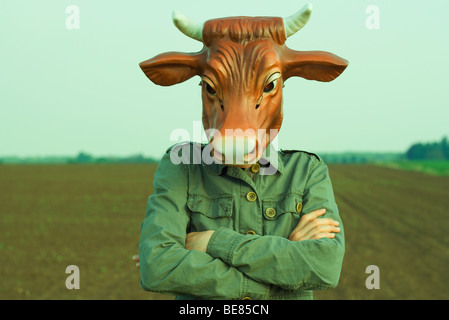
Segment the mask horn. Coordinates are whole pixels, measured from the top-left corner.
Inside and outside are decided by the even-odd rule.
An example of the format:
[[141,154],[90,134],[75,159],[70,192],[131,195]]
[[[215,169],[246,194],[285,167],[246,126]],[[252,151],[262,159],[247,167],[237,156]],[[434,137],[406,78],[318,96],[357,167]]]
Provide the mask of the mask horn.
[[303,8],[293,15],[283,19],[284,21],[284,25],[285,33],[287,38],[291,36],[303,28],[308,21],[311,15],[312,9],[312,5],[308,2]]
[[174,25],[184,34],[189,37],[196,40],[201,42],[203,41],[202,36],[203,27],[203,23],[198,23],[191,20],[181,13],[177,11],[174,11],[172,17]]

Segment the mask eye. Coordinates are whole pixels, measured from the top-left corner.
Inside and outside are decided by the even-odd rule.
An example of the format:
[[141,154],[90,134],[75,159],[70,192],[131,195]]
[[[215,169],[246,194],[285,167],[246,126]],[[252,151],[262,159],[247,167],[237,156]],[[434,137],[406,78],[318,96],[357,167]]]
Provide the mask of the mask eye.
[[280,79],[281,74],[278,72],[276,72],[269,77],[266,83],[267,83],[263,91],[265,93],[269,93],[273,91],[276,88],[279,77]]
[[263,91],[265,92],[263,93],[269,93],[273,91],[276,87],[277,83],[277,79],[270,82],[270,83],[266,85]]
[[216,90],[210,85],[206,82],[204,82],[205,84],[205,88],[208,94],[215,96],[216,94]]

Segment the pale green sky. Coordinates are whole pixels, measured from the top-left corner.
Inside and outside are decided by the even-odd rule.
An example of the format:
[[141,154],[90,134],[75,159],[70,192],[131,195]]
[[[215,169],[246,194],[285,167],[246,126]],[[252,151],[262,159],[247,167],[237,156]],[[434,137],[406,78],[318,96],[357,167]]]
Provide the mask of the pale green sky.
[[[201,120],[201,109],[199,77],[173,87],[159,87],[150,82],[139,69],[138,63],[166,51],[199,51],[202,45],[180,33],[172,24],[171,13],[175,9],[197,21],[226,16],[288,16],[300,9],[307,1],[282,0],[172,1],[39,0],[0,0],[0,156],[13,155],[25,156],[70,155],[83,151],[97,155],[126,155],[139,153],[158,157],[175,141],[170,141],[170,133],[177,128],[185,128],[191,132],[193,121]],[[350,61],[350,65],[340,78],[328,84],[296,78],[289,79],[284,90],[284,122],[279,135],[279,148],[300,149],[314,152],[343,151],[404,151],[414,142],[439,140],[449,133],[449,50],[447,14],[449,10],[449,1],[375,0],[311,0],[314,9],[309,24],[286,42],[294,50],[322,50],[334,53]],[[71,31],[66,26],[66,7],[74,4],[80,9],[80,29]],[[369,15],[365,12],[368,5],[376,5],[379,9],[380,30],[370,30],[364,25]]]

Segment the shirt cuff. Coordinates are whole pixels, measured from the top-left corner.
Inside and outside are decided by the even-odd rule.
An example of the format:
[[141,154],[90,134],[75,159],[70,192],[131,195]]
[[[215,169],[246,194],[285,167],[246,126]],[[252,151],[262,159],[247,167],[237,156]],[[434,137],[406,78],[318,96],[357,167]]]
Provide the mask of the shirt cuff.
[[249,277],[245,276],[242,296],[241,300],[265,300],[269,298],[271,285],[267,284],[261,283],[251,279]]
[[234,251],[238,244],[244,240],[245,235],[240,234],[237,232],[228,228],[222,227],[214,232],[209,241],[208,245],[205,252],[214,258],[218,258],[222,260],[229,265],[232,266],[232,262],[234,254]]

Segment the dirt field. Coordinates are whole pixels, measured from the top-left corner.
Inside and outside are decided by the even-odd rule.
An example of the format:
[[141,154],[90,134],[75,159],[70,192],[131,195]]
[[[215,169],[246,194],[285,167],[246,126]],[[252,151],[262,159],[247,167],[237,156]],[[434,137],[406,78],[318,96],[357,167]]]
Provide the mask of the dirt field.
[[[147,198],[152,192],[152,176],[156,166],[145,164],[99,165],[1,165],[0,173],[0,299],[158,299],[171,297],[144,292],[139,285],[139,273],[130,258],[136,251]],[[339,288],[315,293],[316,299],[449,299],[449,294],[449,238],[446,234],[449,226],[448,214],[449,202],[449,178],[372,166],[344,165],[332,165],[330,171],[346,234],[346,253]],[[65,288],[66,266],[74,264],[80,268],[80,290],[69,290]],[[380,289],[367,290],[365,268],[374,264],[380,268]]]
[[[334,190],[345,228],[346,242],[346,251],[340,283],[337,289],[316,294],[316,298],[329,299],[449,299],[449,293],[449,238],[446,233],[449,222],[449,178],[427,175],[419,173],[372,166],[354,165],[334,165],[329,167]],[[365,281],[368,276],[365,272],[367,265],[377,265],[380,270],[380,290],[366,290]]]

